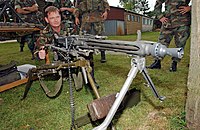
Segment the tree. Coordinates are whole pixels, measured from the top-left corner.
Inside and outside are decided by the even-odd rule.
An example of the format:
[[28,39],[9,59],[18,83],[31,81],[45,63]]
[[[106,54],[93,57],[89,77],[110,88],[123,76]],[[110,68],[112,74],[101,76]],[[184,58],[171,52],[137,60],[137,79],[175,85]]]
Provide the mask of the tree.
[[199,0],[195,0],[193,1],[192,2],[192,20],[191,39],[191,43],[190,64],[188,78],[188,82],[187,84],[188,88],[186,104],[186,117],[187,127],[190,129],[199,130],[200,128],[200,86],[200,71],[199,73],[200,67],[200,21],[200,17],[196,17],[196,16],[200,16],[200,2]]
[[149,7],[148,2],[147,0],[120,0],[120,4],[126,9],[137,13],[143,14],[147,14],[147,12],[150,8],[149,9],[148,5]]
[[119,2],[123,7],[124,8],[131,11],[134,11],[135,5],[135,0],[120,0]]
[[151,8],[148,7],[149,5],[147,0],[136,0],[135,5],[135,12],[142,14],[145,14],[143,15],[147,14],[147,11]]

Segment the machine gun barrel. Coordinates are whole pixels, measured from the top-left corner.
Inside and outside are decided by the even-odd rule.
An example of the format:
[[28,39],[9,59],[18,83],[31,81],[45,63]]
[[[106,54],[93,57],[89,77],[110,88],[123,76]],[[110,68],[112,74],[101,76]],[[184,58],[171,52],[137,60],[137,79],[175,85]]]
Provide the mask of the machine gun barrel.
[[69,45],[75,46],[75,49],[79,48],[85,50],[93,50],[95,49],[112,51],[116,52],[120,52],[132,55],[136,55],[144,57],[150,55],[157,58],[162,58],[166,56],[167,55],[178,58],[182,58],[184,53],[182,48],[167,48],[166,46],[156,42],[139,40],[137,41],[125,41],[113,40],[109,40],[95,39],[95,37],[89,38],[91,37],[84,37],[73,35],[72,36],[64,37],[60,37],[56,36],[57,41],[56,46],[58,45],[60,47],[64,47],[64,49],[68,48]]
[[[83,49],[99,49],[106,50],[110,51],[121,52],[134,55],[143,56],[151,55],[154,57],[158,58],[162,58],[167,55],[178,58],[182,58],[184,53],[182,48],[168,48],[165,46],[159,43],[148,41],[133,41],[135,42],[127,41],[106,40],[88,39],[80,39],[76,41],[75,40],[75,44],[80,45],[80,46],[79,47]],[[80,43],[80,41],[82,41],[82,45],[81,46]]]
[[[137,55],[143,57],[150,55],[157,58],[162,58],[166,56],[167,55],[169,55],[173,57],[181,59],[182,58],[184,53],[182,48],[167,48],[166,46],[156,42],[139,40],[137,41],[125,41],[113,40],[109,40],[95,39],[95,37],[94,36],[90,38],[91,37],[83,37],[75,35],[71,35],[73,36],[64,37],[60,37],[56,36],[57,41],[56,46],[58,45],[59,48],[64,47],[62,48],[67,49],[69,45],[70,46],[73,46],[73,49],[94,50],[94,49],[105,50],[109,51],[120,52],[132,55]],[[63,50],[62,50],[63,52],[65,51]],[[76,51],[79,52],[81,51]]]

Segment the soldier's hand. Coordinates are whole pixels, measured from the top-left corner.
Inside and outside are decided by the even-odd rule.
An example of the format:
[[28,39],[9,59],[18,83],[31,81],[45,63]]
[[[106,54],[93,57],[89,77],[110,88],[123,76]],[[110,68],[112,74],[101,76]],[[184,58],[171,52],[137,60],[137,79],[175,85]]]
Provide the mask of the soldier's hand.
[[190,11],[191,9],[191,7],[189,6],[180,6],[179,8],[179,12],[182,14],[184,14]]
[[79,18],[75,17],[75,24],[78,25],[80,24]]
[[43,46],[41,46],[39,51],[38,54],[39,58],[41,59],[45,59],[46,54],[45,47]]
[[163,24],[167,23],[169,20],[168,18],[164,17],[163,16],[160,20],[162,23]]
[[101,17],[105,20],[107,19],[107,16],[108,14],[106,10],[102,15]]

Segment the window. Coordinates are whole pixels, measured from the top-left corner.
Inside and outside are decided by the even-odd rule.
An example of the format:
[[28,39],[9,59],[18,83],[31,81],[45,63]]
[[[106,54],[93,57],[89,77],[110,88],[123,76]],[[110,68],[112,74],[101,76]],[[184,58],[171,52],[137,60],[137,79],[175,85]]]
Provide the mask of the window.
[[152,25],[152,20],[150,20],[150,25]]
[[140,22],[140,16],[138,16],[138,18],[137,22]]
[[147,25],[151,24],[150,23],[148,18],[147,21]]
[[127,20],[130,21],[130,17],[131,17],[128,13],[127,18]]
[[143,26],[145,24],[145,20],[147,19],[143,18]]
[[133,14],[132,16],[132,21],[136,20],[135,19],[135,16]]

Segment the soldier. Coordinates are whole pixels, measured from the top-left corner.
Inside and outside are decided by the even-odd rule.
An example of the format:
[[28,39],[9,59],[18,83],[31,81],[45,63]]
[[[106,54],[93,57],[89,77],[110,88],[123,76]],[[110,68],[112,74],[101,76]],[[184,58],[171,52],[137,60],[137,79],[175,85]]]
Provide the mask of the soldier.
[[[82,15],[81,19],[81,31],[84,32],[96,35],[102,35],[102,34],[104,30],[104,22],[106,18],[107,20],[108,11],[110,10],[109,3],[108,4],[107,0],[82,0],[77,3],[74,5],[78,5],[75,7],[79,9],[79,13]],[[101,63],[102,63],[106,62],[105,53],[105,51],[101,50]]]
[[[70,25],[66,22],[61,21],[61,16],[59,12],[59,9],[54,6],[50,6],[45,9],[45,20],[48,24],[45,28],[45,29],[41,31],[39,39],[37,41],[36,47],[39,52],[39,57],[40,59],[44,59],[46,54],[45,55],[46,51],[44,51],[44,45],[47,44],[51,44],[54,38],[55,38],[55,34],[59,35],[57,36],[67,36],[71,34],[70,29],[69,30]],[[96,86],[98,87],[98,85],[95,80],[94,76],[93,75],[93,79],[94,81]],[[48,64],[49,62],[47,61],[46,63]],[[89,58],[88,60],[90,60]],[[90,63],[91,65],[91,62]]]
[[[39,24],[42,22],[40,20],[42,13],[38,11],[38,6],[35,0],[16,0],[15,3],[15,9],[16,11],[25,22]],[[33,53],[35,45],[36,38],[35,37],[35,33],[31,33],[33,34],[29,34],[21,37],[20,46],[20,51],[23,51],[24,43],[27,42],[28,44],[28,46],[32,54],[32,59],[34,59],[34,55]]]
[[[51,5],[56,7],[60,10],[61,14],[61,18],[63,22],[68,22],[73,31],[71,31],[71,33],[75,33],[76,32],[75,28],[76,30],[76,25],[73,24],[79,23],[79,20],[76,16],[75,18],[74,15],[73,15],[76,10],[76,9],[73,5],[73,3],[69,0],[55,0]],[[74,21],[78,21],[78,22],[74,22]]]
[[[61,22],[61,17],[60,12],[58,8],[54,6],[50,6],[45,9],[45,21],[47,22],[47,26],[40,32],[40,36],[37,41],[36,44],[36,48],[37,50],[41,50],[44,49],[45,44],[51,44],[53,41],[55,37],[54,37],[55,35],[53,34],[57,34],[59,36],[68,36],[70,34],[69,25],[69,24],[65,22]],[[41,59],[43,59],[42,57]]]
[[[191,8],[188,4],[190,3],[190,0],[176,0],[172,1],[164,0],[157,0],[155,5],[155,9],[154,10],[158,18],[162,23],[162,26],[160,31],[160,35],[158,41],[159,42],[168,47],[170,43],[174,36],[175,43],[177,48],[182,48],[184,49],[186,42],[190,35],[191,14]],[[161,61],[160,59],[156,59],[154,63],[149,66],[148,68],[153,69],[160,69],[161,67]],[[173,57],[172,58],[172,63],[170,69],[171,72],[173,72],[177,70],[177,62],[181,60]],[[165,3],[165,12],[163,13],[161,12],[163,3]]]

